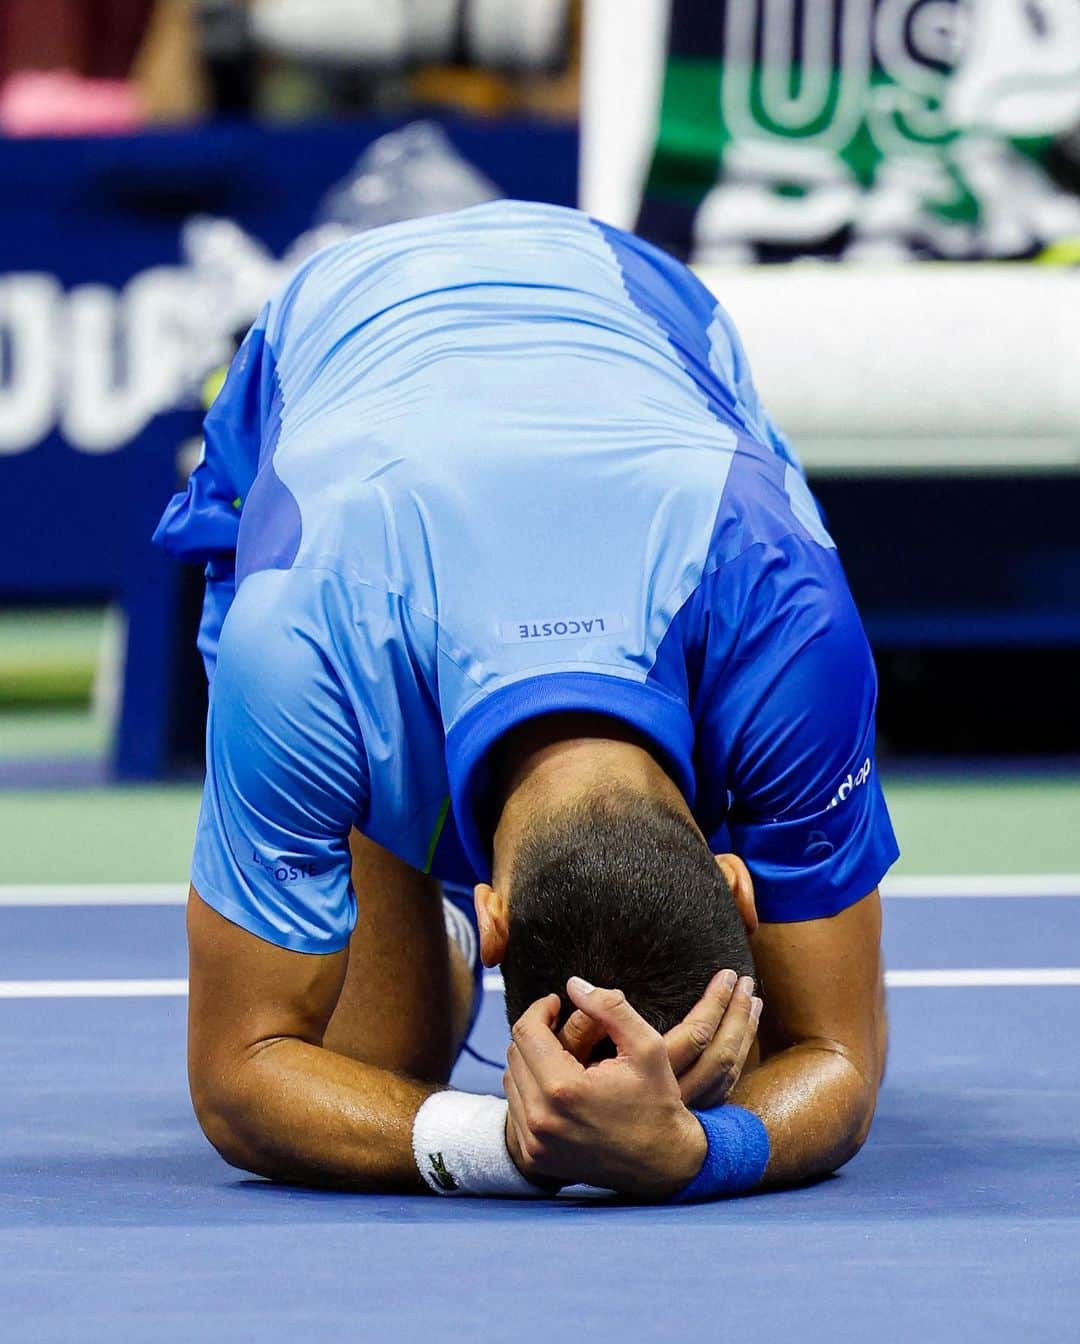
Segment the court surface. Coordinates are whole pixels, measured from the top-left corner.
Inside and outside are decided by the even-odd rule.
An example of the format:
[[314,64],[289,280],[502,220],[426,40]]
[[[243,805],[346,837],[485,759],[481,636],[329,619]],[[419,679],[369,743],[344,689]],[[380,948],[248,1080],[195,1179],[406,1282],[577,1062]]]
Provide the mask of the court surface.
[[[544,1204],[314,1193],[249,1179],[225,1165],[202,1139],[189,1109],[184,1079],[183,912],[176,884],[10,885],[0,888],[0,1298],[4,1340],[549,1340],[573,1334],[603,1341],[653,1341],[741,1335],[764,1341],[967,1339],[1005,1328],[1022,1338],[1080,1339],[1080,876],[1034,879],[901,878],[886,903],[893,1046],[878,1117],[869,1145],[841,1175],[811,1187],[693,1208],[612,1207],[568,1197]],[[474,1043],[498,1056],[505,1038],[499,992],[490,988]],[[455,1081],[478,1090],[498,1090],[498,1072],[465,1059]]]

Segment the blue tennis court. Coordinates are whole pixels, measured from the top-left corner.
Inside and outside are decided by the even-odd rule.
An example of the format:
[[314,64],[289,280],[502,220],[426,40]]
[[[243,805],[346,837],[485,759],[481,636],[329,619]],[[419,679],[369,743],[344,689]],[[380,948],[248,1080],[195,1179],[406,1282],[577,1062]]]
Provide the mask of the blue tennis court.
[[[1021,1338],[1076,1339],[1080,1287],[1080,876],[1034,879],[897,879],[885,904],[892,1040],[888,1074],[871,1142],[840,1175],[810,1187],[690,1208],[613,1207],[585,1198],[526,1204],[319,1193],[249,1179],[225,1165],[203,1140],[190,1110],[184,1074],[185,959],[180,891],[173,886],[0,887],[0,1284],[6,1340],[116,1340],[549,1340],[571,1333],[599,1340],[654,1341],[745,1333],[764,1340],[972,1338],[1004,1329]],[[500,994],[491,984],[473,1043],[498,1058],[505,1040]],[[474,1090],[499,1090],[499,1073],[465,1057],[454,1081]]]

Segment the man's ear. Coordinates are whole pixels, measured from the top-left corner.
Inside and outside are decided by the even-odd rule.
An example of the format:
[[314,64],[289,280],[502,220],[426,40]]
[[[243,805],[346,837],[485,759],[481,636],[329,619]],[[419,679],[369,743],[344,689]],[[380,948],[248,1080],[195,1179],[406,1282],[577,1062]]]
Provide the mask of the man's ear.
[[495,967],[501,963],[506,953],[509,929],[508,904],[504,896],[491,885],[479,882],[474,889],[474,901],[480,937],[481,960],[486,967]]
[[751,876],[744,862],[735,854],[722,854],[713,856],[731,892],[749,937],[756,933],[759,925]]

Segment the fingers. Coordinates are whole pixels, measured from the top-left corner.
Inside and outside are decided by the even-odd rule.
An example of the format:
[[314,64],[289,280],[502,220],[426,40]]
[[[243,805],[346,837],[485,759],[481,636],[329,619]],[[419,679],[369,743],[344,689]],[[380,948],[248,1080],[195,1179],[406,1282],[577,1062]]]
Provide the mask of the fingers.
[[519,1089],[509,1066],[503,1076],[504,1091],[510,1108],[511,1120],[520,1128],[525,1122],[524,1102]]
[[507,1119],[506,1138],[507,1148],[515,1164],[522,1173],[528,1177],[535,1177],[536,1174],[524,1146],[525,1135],[529,1132],[525,1117],[524,1104],[519,1091],[508,1070],[504,1078],[504,1088],[509,1106]]
[[603,1030],[603,1035],[610,1036],[620,1054],[646,1064],[662,1053],[667,1063],[661,1036],[632,1008],[621,990],[598,988],[577,976],[568,979],[567,990],[572,1002]]
[[579,1072],[582,1067],[574,1057],[564,1049],[553,1029],[560,1009],[559,996],[552,994],[530,1005],[513,1026],[512,1037],[514,1045],[528,1071],[545,1090]]
[[580,1009],[575,1009],[568,1019],[559,1033],[558,1038],[563,1047],[583,1065],[587,1063],[595,1048],[605,1036],[605,1032],[601,1025]]
[[734,970],[726,970],[716,974],[709,983],[702,997],[684,1019],[665,1035],[664,1039],[672,1069],[677,1077],[681,1077],[699,1058],[712,1041],[730,1001],[738,979]]
[[[554,1180],[554,1189],[561,1184],[556,1173],[548,1168],[554,1154],[552,1144],[564,1123],[573,1093],[574,1080],[565,1078],[553,1081],[548,1087],[543,1087],[530,1070],[517,1044],[512,1041],[507,1052],[507,1068],[502,1079],[508,1103],[508,1147],[515,1164],[530,1179],[541,1185]],[[584,1076],[584,1069],[569,1056],[564,1055],[580,1078]]]
[[507,1051],[507,1066],[503,1080],[508,1099],[514,1094],[519,1106],[519,1118],[524,1120],[528,1114],[535,1115],[542,1107],[545,1099],[541,1088],[522,1058],[520,1052],[512,1042]]
[[738,1080],[756,1035],[762,1004],[760,999],[753,996],[753,981],[747,976],[736,985],[722,1020],[711,1042],[701,1053],[697,1061],[678,1078],[684,1105],[712,1106],[722,1104]]

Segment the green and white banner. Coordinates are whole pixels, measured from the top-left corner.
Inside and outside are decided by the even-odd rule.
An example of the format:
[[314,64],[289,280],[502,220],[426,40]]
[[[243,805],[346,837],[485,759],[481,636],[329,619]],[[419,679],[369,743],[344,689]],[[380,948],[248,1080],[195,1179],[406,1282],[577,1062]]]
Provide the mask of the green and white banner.
[[778,260],[807,255],[873,258],[1027,258],[1066,262],[1080,259],[1080,0],[673,0],[659,131],[639,223],[640,231],[695,261]]

